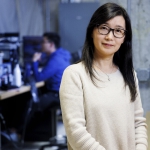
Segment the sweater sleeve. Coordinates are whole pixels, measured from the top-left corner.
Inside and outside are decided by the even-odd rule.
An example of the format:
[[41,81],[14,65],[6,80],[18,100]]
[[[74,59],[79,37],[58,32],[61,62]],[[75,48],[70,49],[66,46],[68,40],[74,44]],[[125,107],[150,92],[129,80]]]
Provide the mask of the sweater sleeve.
[[135,109],[135,138],[136,150],[147,150],[148,145],[147,138],[147,131],[146,118],[143,117],[143,110],[141,101],[139,88],[137,76],[136,78],[137,94],[137,95],[136,99],[134,103]]
[[58,66],[58,64],[56,60],[55,59],[57,58],[54,58],[50,60],[49,61],[42,70],[40,73],[38,70],[38,62],[33,62],[32,66],[33,68],[33,73],[36,80],[37,81],[42,81],[47,79],[53,76],[57,70]]
[[84,111],[84,103],[83,96],[84,98],[83,91],[82,82],[80,78],[79,74],[69,68],[67,68],[64,72],[61,83],[60,90],[60,98],[63,120],[67,136],[68,142],[72,148],[74,150],[105,150],[105,148],[104,147],[100,145],[100,143],[96,141],[86,129],[86,121]]

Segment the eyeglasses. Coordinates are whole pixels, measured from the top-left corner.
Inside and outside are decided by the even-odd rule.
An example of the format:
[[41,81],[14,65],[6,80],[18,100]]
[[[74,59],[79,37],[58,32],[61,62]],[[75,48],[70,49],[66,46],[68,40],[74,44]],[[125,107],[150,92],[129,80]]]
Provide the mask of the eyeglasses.
[[123,29],[119,28],[117,28],[113,29],[105,25],[101,25],[100,27],[99,23],[97,26],[98,30],[99,33],[103,35],[106,35],[110,33],[110,31],[112,31],[114,36],[114,37],[119,38],[120,38],[124,37],[127,31]]

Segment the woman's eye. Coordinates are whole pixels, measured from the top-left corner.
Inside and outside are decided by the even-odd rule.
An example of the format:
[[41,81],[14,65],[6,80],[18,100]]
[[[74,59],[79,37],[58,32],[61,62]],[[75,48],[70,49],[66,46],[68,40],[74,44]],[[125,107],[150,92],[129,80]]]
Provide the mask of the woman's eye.
[[122,30],[120,29],[115,29],[116,32],[121,33],[122,33]]
[[101,27],[99,27],[101,28],[99,29],[108,30],[108,27],[104,26],[103,26]]

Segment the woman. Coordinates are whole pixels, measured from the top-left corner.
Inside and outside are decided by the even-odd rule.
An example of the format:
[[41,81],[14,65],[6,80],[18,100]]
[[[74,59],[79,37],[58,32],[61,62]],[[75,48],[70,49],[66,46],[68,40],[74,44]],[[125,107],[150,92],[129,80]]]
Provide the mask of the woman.
[[64,72],[60,89],[60,97],[63,119],[68,140],[68,149],[71,150],[147,150],[147,139],[145,118],[143,116],[143,109],[141,103],[137,77],[133,67],[132,58],[132,33],[130,20],[128,15],[124,8],[114,3],[107,3],[97,9],[93,15],[87,28],[85,43],[83,49],[81,61],[79,63],[69,66]]

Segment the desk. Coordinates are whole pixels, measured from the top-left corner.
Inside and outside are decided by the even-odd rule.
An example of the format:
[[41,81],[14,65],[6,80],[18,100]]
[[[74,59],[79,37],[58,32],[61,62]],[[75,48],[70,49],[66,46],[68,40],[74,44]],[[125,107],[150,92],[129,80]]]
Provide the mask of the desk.
[[[29,92],[31,87],[29,86],[31,85],[24,85],[19,88],[9,90],[5,91],[0,91],[0,101],[5,99],[10,98],[17,95],[22,94],[26,92]],[[43,87],[45,84],[45,82],[43,81],[39,82],[37,82],[36,85],[37,88]],[[1,121],[0,124],[0,150],[2,148],[1,145]],[[1,111],[0,114],[1,116]]]
[[[0,91],[0,101],[5,99],[8,98],[21,94],[26,92],[30,91],[30,85],[24,85],[19,88],[9,90],[5,91]],[[42,82],[37,82],[36,85],[37,88],[42,87],[45,85],[44,81],[40,81]]]

